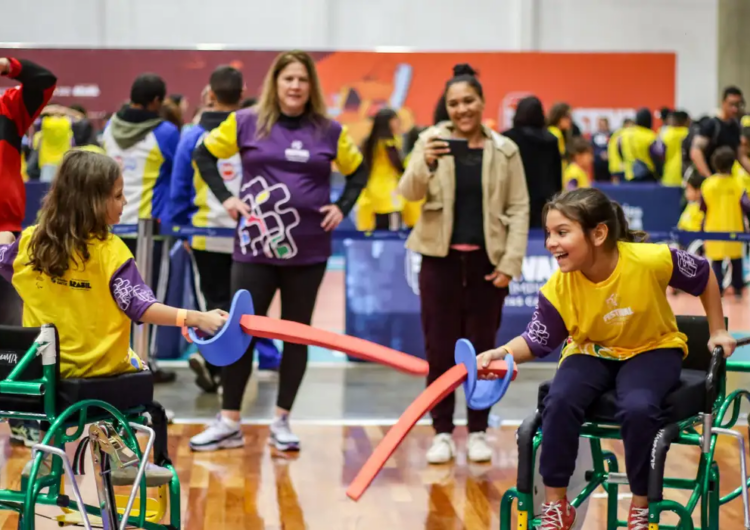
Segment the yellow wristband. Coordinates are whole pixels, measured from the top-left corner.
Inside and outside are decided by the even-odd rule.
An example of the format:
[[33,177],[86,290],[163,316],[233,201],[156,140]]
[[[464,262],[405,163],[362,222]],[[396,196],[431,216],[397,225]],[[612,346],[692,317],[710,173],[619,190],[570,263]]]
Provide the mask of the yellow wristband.
[[181,328],[186,326],[187,314],[187,310],[183,309],[179,309],[177,313],[176,324],[177,326]]

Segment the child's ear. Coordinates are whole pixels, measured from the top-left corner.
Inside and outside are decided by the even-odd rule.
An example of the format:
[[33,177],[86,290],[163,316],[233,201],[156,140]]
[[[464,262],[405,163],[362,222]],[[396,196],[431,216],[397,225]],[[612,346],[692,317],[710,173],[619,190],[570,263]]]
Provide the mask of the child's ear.
[[595,246],[603,246],[607,239],[609,230],[608,225],[601,223],[596,226],[592,232],[592,240]]

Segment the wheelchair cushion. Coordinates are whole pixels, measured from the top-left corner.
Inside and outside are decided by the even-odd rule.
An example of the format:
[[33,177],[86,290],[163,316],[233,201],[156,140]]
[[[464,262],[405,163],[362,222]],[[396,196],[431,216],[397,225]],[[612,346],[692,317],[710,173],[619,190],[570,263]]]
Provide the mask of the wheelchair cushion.
[[[152,373],[148,371],[123,374],[109,377],[74,379],[59,379],[56,403],[58,415],[75,403],[85,400],[98,400],[106,402],[121,411],[146,406],[153,402],[153,392],[154,382]],[[0,410],[43,414],[44,410],[42,397],[0,394]]]
[[[705,402],[706,386],[706,373],[702,371],[682,369],[678,386],[668,394],[665,400],[665,406],[667,413],[667,422],[671,423],[681,421],[697,415],[702,411]],[[616,390],[612,389],[606,392],[587,410],[585,420],[591,422],[616,423],[617,406],[616,401]],[[542,412],[544,400],[549,391],[552,381],[547,381],[540,385],[538,395],[538,408]]]

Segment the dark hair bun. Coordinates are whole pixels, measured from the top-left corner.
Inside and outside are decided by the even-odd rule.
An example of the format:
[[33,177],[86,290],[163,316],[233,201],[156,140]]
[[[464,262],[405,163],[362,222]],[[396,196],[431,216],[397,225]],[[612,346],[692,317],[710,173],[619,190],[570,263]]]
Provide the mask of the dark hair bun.
[[477,73],[469,64],[463,63],[462,64],[458,64],[453,67],[453,71],[454,77],[465,75],[472,76],[476,77]]

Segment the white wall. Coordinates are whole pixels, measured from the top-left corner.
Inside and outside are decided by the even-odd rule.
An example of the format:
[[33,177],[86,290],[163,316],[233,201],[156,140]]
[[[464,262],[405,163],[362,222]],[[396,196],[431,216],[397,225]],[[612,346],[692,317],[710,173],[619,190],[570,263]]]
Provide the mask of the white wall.
[[25,21],[29,23],[2,24],[0,42],[49,47],[190,48],[200,45],[220,44],[230,48],[263,49],[291,48],[356,50],[383,47],[403,47],[416,50],[677,51],[677,105],[695,113],[714,109],[717,98],[717,0],[463,0],[285,0],[281,1],[221,0],[0,0],[1,19]]

